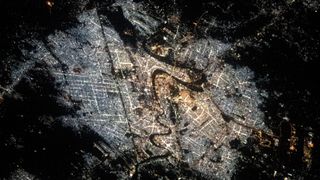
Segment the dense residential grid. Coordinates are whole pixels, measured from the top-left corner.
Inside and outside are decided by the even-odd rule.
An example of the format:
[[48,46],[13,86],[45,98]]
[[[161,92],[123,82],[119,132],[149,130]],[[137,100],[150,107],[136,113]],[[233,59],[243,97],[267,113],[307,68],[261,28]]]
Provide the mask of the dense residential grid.
[[[152,42],[141,44],[135,49],[125,44],[108,20],[101,17],[96,9],[84,11],[78,18],[79,25],[63,31],[57,31],[41,41],[29,41],[37,49],[31,53],[25,51],[25,55],[47,65],[59,86],[65,93],[65,101],[80,102],[80,107],[76,117],[66,116],[60,117],[66,125],[76,129],[82,126],[88,126],[104,138],[104,142],[95,143],[94,148],[102,154],[100,161],[107,164],[119,158],[125,162],[126,166],[118,175],[123,177],[138,176],[141,167],[153,161],[160,161],[165,167],[166,163],[176,166],[184,164],[208,178],[230,179],[234,171],[239,153],[233,146],[231,142],[239,142],[245,144],[248,137],[252,134],[252,130],[266,129],[263,123],[263,114],[258,108],[261,101],[260,92],[252,81],[254,74],[247,68],[232,66],[224,62],[220,57],[230,46],[217,40],[209,39],[203,39],[188,42],[188,35],[165,29],[167,35],[162,38],[168,41],[175,39],[180,39],[166,44],[159,44]],[[152,34],[160,22],[146,15],[139,18],[139,11],[135,11],[135,3],[121,3],[125,16],[143,34]],[[186,47],[181,45],[181,41],[187,41]],[[168,55],[173,57],[165,59]],[[129,153],[131,158],[126,157]]]

